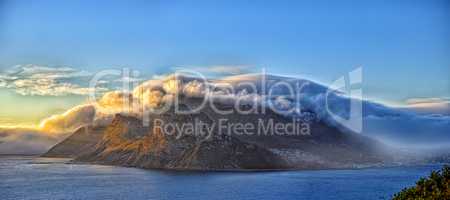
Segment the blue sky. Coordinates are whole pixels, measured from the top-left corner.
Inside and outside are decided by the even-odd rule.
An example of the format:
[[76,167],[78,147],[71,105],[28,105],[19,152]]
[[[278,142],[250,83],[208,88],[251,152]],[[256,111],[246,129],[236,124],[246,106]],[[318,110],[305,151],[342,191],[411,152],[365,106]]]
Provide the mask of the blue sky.
[[47,66],[68,66],[81,70],[95,71],[112,67],[127,66],[147,74],[162,73],[175,66],[204,66],[229,65],[250,66],[254,69],[265,68],[271,73],[312,77],[322,82],[329,83],[359,66],[363,66],[363,76],[364,97],[391,103],[400,104],[410,98],[448,98],[450,94],[450,2],[445,0],[415,1],[337,1],[333,2],[317,1],[288,1],[256,2],[228,1],[224,2],[156,1],[105,1],[101,2],[85,1],[10,1],[0,0],[0,69],[5,70],[17,64],[35,64]]

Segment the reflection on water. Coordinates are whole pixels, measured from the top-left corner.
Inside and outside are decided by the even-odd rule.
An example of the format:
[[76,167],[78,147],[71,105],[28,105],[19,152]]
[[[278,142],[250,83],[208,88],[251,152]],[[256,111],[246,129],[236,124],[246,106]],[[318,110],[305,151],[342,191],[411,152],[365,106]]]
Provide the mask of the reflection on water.
[[437,165],[351,170],[288,171],[274,172],[184,172],[153,170],[147,170],[110,166],[70,164],[68,159],[62,159],[16,156],[0,156],[0,199],[197,199],[337,199],[387,199],[394,193],[407,186],[413,185],[418,178],[426,175],[432,170],[438,169],[442,166]]

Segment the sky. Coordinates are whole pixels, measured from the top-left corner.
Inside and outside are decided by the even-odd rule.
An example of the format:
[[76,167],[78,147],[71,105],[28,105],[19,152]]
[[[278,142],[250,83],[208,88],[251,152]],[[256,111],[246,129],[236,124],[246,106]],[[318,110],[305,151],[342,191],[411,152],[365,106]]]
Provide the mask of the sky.
[[[61,112],[85,100],[83,81],[90,75],[104,69],[127,67],[140,71],[143,76],[166,73],[178,67],[215,69],[219,71],[233,70],[247,72],[257,72],[264,68],[270,73],[311,78],[323,83],[330,83],[358,67],[363,67],[363,94],[367,99],[394,105],[405,105],[413,99],[429,99],[450,101],[450,2],[445,0],[339,1],[264,1],[259,2],[227,1],[218,2],[188,1],[54,1],[48,0],[24,1],[0,0],[0,77],[8,75],[7,71],[22,66],[41,66],[33,73],[47,76],[52,75],[70,74],[70,78],[64,78],[71,85],[55,83],[62,77],[50,79],[54,94],[44,93],[36,82],[22,82],[21,87],[0,87],[1,106],[0,115],[0,125],[13,123],[36,124],[42,116]],[[22,74],[19,78],[29,80],[33,74]],[[46,67],[61,68],[50,72]],[[60,92],[69,88],[74,92]],[[63,66],[71,70],[62,70]]]

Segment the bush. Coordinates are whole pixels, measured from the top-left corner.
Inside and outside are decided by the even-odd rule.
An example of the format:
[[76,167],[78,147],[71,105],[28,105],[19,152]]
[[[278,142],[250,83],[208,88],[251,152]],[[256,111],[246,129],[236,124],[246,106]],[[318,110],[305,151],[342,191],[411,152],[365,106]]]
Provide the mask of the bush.
[[450,200],[450,167],[446,165],[439,171],[432,171],[428,178],[422,178],[416,182],[416,186],[404,189],[400,192],[394,195],[393,200],[426,200],[436,199],[443,200]]

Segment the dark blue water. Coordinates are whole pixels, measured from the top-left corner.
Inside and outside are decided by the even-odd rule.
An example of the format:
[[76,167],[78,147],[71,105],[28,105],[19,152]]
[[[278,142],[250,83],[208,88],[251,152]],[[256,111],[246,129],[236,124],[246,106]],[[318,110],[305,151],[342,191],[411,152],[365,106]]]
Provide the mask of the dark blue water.
[[264,199],[388,199],[396,192],[407,186],[413,185],[418,178],[426,175],[432,170],[438,169],[442,166],[437,165],[349,170],[290,171],[276,172],[210,172],[206,173],[194,172],[180,172],[158,171],[108,166],[66,164],[67,160],[32,157],[22,157],[0,156],[0,199],[4,200],[11,199],[170,199]]

